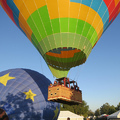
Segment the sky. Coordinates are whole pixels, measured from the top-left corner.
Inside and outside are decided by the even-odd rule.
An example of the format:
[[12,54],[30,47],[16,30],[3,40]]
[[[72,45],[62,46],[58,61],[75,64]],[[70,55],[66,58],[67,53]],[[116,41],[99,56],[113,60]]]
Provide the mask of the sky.
[[[87,103],[92,111],[94,111],[99,108],[104,104],[107,102],[111,105],[117,106],[120,101],[120,92],[119,94],[120,88],[120,36],[119,38],[120,30],[120,14],[119,14],[112,24],[109,27],[104,33],[96,45],[93,49],[86,62],[86,63],[78,67],[74,68],[69,72],[68,76],[69,78],[77,81],[78,85],[82,91],[82,97]],[[0,5],[0,72],[10,69],[19,68],[24,68],[34,70],[46,76],[53,83],[55,79],[44,61],[40,54],[24,34],[17,28],[4,11]]]

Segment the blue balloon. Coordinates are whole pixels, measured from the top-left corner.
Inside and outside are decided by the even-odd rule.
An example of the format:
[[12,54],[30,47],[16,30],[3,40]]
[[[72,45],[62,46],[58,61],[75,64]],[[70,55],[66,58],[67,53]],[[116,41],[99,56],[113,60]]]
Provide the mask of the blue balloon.
[[57,120],[60,110],[60,104],[58,103],[47,101],[48,93],[48,86],[49,86],[51,82],[46,77],[39,73],[35,71],[27,69],[9,69],[11,70],[7,70],[0,73],[0,108],[4,109],[7,114],[9,118],[9,120]]

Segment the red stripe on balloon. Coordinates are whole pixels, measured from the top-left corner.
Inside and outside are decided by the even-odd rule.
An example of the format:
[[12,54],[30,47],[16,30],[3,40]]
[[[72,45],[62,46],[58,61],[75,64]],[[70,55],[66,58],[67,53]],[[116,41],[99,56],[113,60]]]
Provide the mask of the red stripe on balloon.
[[13,12],[12,11],[8,5],[6,0],[1,0],[1,4],[3,8],[8,15],[15,24],[16,24],[13,16]]
[[[112,13],[115,8],[115,1],[113,0],[109,1],[111,0],[104,0],[105,3],[108,9],[109,13],[109,23],[111,21],[114,15]],[[111,16],[111,14],[112,14],[112,15]]]
[[113,16],[113,20],[112,20],[113,22],[115,18],[116,18],[119,13],[120,5],[120,1],[114,10],[111,16]]

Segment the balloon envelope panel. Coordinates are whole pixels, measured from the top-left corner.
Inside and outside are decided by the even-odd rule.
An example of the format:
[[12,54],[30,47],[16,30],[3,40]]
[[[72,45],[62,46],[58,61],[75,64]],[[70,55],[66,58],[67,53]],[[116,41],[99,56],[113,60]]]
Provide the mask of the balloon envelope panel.
[[52,120],[57,120],[58,115],[60,110],[60,106],[59,103],[51,102],[47,101],[48,93],[48,84],[49,86],[51,82],[46,77],[39,73],[28,69],[10,69],[12,70],[7,70],[0,73],[0,108],[4,109],[6,112],[10,120]]
[[3,8],[7,13],[8,15],[12,20],[19,28],[29,39],[31,41],[41,54],[50,68],[50,69],[54,76],[58,77],[62,77],[66,76],[69,70],[73,67],[83,64],[87,59],[92,49],[96,44],[103,33],[116,17],[118,14],[120,10],[120,4],[119,0],[29,0],[29,2],[25,0],[1,0],[1,4]]

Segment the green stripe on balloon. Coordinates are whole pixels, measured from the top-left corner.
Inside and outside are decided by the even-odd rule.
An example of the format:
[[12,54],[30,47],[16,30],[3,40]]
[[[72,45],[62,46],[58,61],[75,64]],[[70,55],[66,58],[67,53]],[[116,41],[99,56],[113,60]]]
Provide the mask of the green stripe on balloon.
[[52,30],[51,26],[50,19],[48,11],[47,6],[44,6],[40,8],[39,7],[38,12],[39,12],[43,23],[46,30],[47,35],[51,35],[53,33]]
[[70,71],[68,70],[59,70],[54,68],[50,66],[49,67],[52,73],[56,78],[67,77],[68,72]]
[[37,10],[32,14],[31,15],[27,20],[27,22],[32,30],[34,34],[38,40],[39,41],[47,36],[52,34],[52,30],[49,16],[47,8],[47,6],[44,6],[42,7]]
[[[90,40],[90,41],[92,45],[93,47],[96,42],[98,38],[98,36],[96,30],[92,27],[93,26],[88,23],[82,20],[78,20],[77,31],[77,32],[75,33],[80,34],[85,37],[89,40]],[[92,36],[92,37],[91,38],[91,36]]]
[[68,32],[69,31],[68,28],[68,19],[70,18],[60,18],[60,31],[63,32]]
[[37,46],[38,46],[38,42],[34,34],[32,33],[31,37],[31,41],[36,48],[38,49]]
[[76,33],[78,34],[82,34],[83,28],[85,23],[86,22],[82,20],[78,20],[77,29]]
[[96,30],[92,27],[90,27],[89,32],[87,36],[87,39],[89,39],[92,45],[92,48],[97,41],[98,39],[98,36]]
[[45,36],[46,37],[45,31],[43,31],[43,27],[41,19],[40,19],[37,11],[35,11],[34,14],[33,14],[28,18],[27,22],[33,32],[33,33],[37,40],[38,41],[42,40]]
[[89,40],[83,36],[79,35],[80,34],[68,33],[55,33],[57,34],[50,35],[45,38],[39,42],[38,47],[37,47],[39,50],[40,52],[40,48],[39,48],[40,46],[43,51],[43,54],[42,54],[44,57],[44,54],[51,50],[56,48],[56,49],[60,47],[69,47],[76,48],[82,50],[84,49],[84,52],[86,55],[88,57],[92,49],[92,46]]
[[75,33],[76,31],[78,19],[73,18],[69,18],[69,32]]
[[59,18],[55,18],[57,19],[52,19],[51,21],[54,34],[55,33],[60,33],[60,25]]

